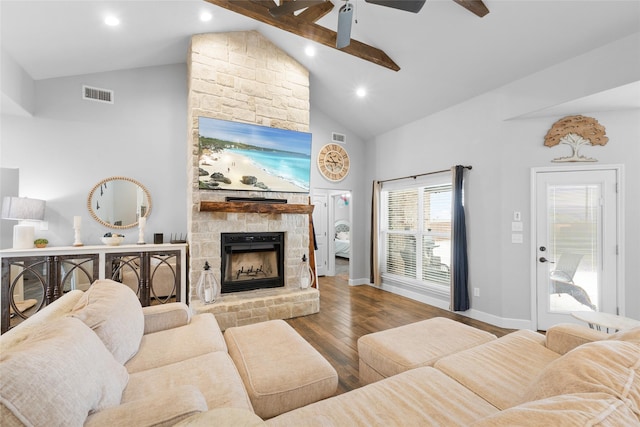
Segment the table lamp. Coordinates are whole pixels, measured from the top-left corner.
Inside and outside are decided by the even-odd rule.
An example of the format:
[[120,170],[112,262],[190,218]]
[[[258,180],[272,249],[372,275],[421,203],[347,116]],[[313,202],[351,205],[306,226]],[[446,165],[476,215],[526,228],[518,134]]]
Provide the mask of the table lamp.
[[9,197],[3,198],[1,219],[16,220],[21,221],[13,228],[13,249],[29,249],[34,247],[34,243],[35,227],[28,222],[35,221],[43,221],[46,203],[42,200],[23,197]]

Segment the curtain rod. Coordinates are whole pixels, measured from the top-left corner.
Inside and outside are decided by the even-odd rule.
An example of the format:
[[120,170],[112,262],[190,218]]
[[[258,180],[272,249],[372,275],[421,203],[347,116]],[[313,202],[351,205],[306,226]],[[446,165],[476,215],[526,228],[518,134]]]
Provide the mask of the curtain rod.
[[[415,179],[420,176],[425,176],[440,173],[448,172],[452,169],[446,169],[444,170],[436,171],[407,176],[403,177],[395,178],[384,180],[376,181],[379,183],[389,182],[394,181],[412,178]],[[470,166],[462,166],[466,169],[472,170],[472,166],[468,165]]]

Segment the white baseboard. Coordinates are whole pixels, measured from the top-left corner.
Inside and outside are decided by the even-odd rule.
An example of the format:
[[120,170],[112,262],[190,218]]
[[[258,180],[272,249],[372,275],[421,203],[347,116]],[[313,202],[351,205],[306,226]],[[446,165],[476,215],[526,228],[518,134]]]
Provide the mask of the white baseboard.
[[[477,310],[473,309],[463,312],[455,312],[458,314],[499,327],[509,329],[526,329],[535,330],[531,320],[527,319],[521,319],[505,318]],[[349,285],[355,286],[358,285],[368,285],[427,304],[449,311],[449,301],[444,300],[427,296],[391,285],[383,285],[379,287],[370,283],[368,279],[349,280]]]
[[359,279],[349,279],[348,284],[351,286],[370,285],[370,280],[367,278],[361,278]]

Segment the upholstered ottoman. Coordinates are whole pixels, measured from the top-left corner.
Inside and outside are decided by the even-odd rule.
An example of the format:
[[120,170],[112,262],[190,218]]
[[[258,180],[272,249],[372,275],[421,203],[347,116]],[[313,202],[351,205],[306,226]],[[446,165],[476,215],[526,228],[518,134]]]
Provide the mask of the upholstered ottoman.
[[305,340],[289,325],[282,320],[274,320],[260,323],[226,329],[224,335],[228,350],[243,380],[255,412],[261,418],[266,419],[328,397],[335,393],[338,383],[338,377],[334,368]]
[[484,343],[496,339],[495,335],[446,318],[438,317],[362,336],[357,343],[359,358],[359,377],[361,384],[368,384],[414,368],[425,366],[431,366],[440,358]]

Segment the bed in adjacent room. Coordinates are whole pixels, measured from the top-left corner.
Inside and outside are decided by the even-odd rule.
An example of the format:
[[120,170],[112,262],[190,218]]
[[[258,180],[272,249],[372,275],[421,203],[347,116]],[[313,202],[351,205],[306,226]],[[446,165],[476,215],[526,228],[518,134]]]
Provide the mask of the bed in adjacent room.
[[350,258],[350,226],[348,221],[343,220],[339,220],[335,222],[335,257]]

